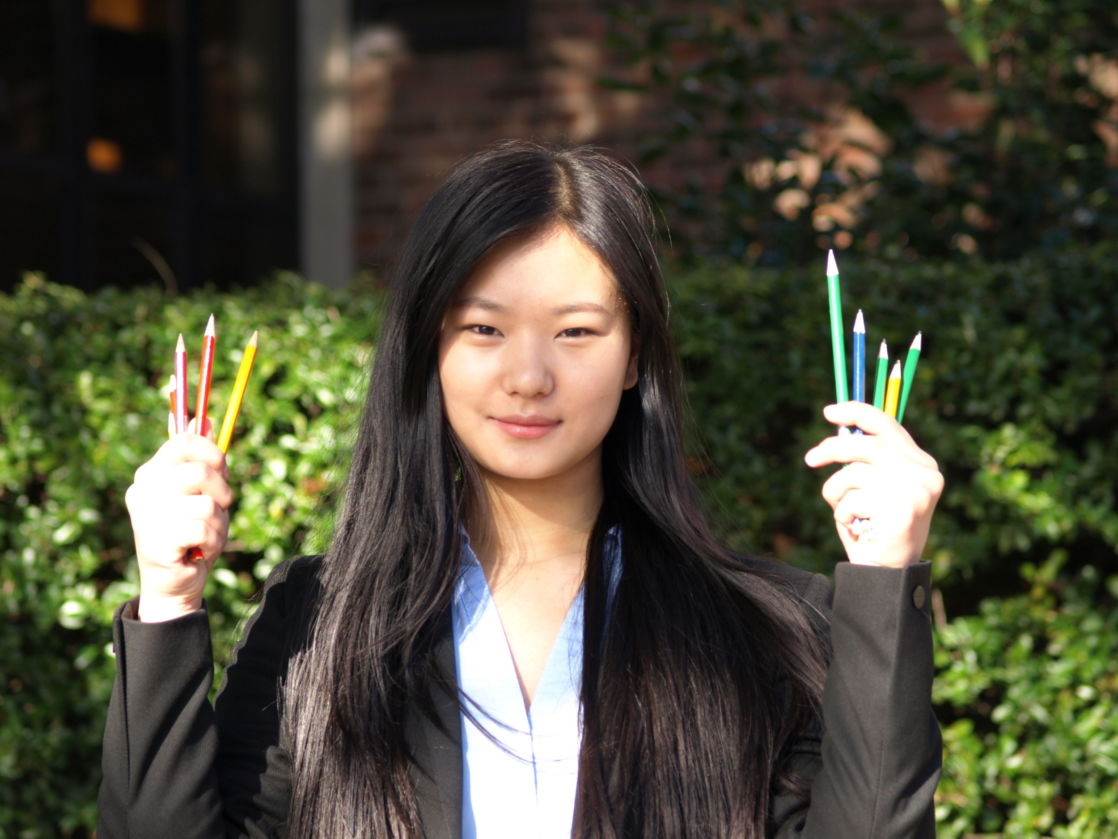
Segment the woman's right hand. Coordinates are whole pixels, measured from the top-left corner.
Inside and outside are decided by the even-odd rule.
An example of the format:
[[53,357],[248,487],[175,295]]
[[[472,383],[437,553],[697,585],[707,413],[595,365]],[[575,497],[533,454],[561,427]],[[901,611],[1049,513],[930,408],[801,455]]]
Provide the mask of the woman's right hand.
[[[173,437],[136,471],[134,481],[125,494],[132,525],[141,583],[138,615],[142,622],[157,622],[170,620],[200,609],[206,580],[213,565],[227,542],[229,521],[228,509],[233,501],[224,454],[209,437],[187,432]],[[195,547],[201,552],[201,559],[190,557]]]

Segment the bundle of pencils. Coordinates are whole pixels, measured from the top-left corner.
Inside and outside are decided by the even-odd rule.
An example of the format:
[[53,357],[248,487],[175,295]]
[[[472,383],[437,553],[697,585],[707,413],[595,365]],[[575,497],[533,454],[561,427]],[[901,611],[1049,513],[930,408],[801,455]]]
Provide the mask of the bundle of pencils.
[[[258,332],[254,331],[245,347],[221,427],[216,439],[218,445],[224,453],[228,450],[243,401],[258,346]],[[179,333],[174,358],[175,373],[170,377],[171,435],[187,431],[189,421],[187,410],[187,356],[183,335]],[[196,433],[205,434],[216,343],[215,317],[211,314],[204,334],[194,421]]]
[[[836,395],[836,401],[865,401],[865,349],[866,335],[865,320],[861,309],[857,313],[853,328],[852,378],[850,390],[847,389],[846,361],[840,278],[836,260],[832,249],[829,253],[826,271]],[[877,359],[873,404],[900,422],[903,420],[922,347],[922,333],[918,332],[910,345],[903,368],[899,359],[894,364],[890,372],[887,342],[882,339]]]
[[[254,331],[245,347],[235,380],[231,397],[226,409],[222,425],[217,437],[217,444],[223,453],[228,451],[254,362],[258,343],[258,332]],[[183,335],[179,333],[174,358],[175,373],[170,377],[171,435],[187,431],[189,419],[187,412],[187,357]],[[214,317],[211,313],[204,335],[195,414],[195,431],[200,434],[205,434],[216,343],[216,333]],[[191,548],[186,557],[194,562],[204,559],[200,548]]]

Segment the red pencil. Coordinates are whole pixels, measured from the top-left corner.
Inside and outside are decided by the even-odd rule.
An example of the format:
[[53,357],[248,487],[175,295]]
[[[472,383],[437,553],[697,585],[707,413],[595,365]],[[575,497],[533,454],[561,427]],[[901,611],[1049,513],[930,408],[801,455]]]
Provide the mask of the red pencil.
[[205,434],[205,424],[207,417],[208,406],[216,341],[214,317],[211,313],[208,321],[204,336],[202,354],[200,365],[199,381],[195,417],[197,434]]
[[174,359],[176,382],[175,427],[178,434],[186,431],[187,423],[187,380],[186,375],[187,359],[184,340],[180,332],[177,342]]

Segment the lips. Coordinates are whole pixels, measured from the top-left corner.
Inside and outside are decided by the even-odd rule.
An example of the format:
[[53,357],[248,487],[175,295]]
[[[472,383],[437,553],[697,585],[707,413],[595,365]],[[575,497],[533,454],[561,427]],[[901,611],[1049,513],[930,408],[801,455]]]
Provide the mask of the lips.
[[537,439],[546,435],[559,426],[560,420],[540,415],[507,415],[491,418],[502,431],[513,437],[524,439]]

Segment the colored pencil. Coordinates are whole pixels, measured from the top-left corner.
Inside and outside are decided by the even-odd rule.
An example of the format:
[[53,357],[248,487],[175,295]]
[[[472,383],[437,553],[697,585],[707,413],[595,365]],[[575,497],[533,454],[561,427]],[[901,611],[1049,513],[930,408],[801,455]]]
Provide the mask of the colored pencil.
[[169,376],[168,388],[169,390],[169,406],[170,412],[168,424],[168,431],[169,437],[173,437],[175,432],[176,396],[176,376],[173,374]]
[[887,414],[892,417],[896,418],[902,374],[900,361],[898,360],[894,364],[888,379],[883,410]]
[[195,413],[197,434],[204,434],[207,416],[212,377],[213,363],[216,344],[216,335],[214,317],[211,313],[204,334],[202,352],[199,371],[199,380]]
[[903,421],[906,407],[922,347],[922,333],[918,332],[914,338],[907,354],[904,367],[902,386],[898,404],[897,415],[898,422]]
[[836,401],[840,403],[849,400],[846,377],[840,275],[833,251],[829,249],[826,272],[832,345],[832,352],[836,393]]
[[865,348],[866,336],[863,313],[860,308],[857,312],[853,328],[852,369],[851,397],[854,401],[865,402]]
[[184,340],[180,332],[177,341],[174,360],[176,384],[175,423],[176,433],[185,433],[187,425],[187,379],[186,375],[187,359]]
[[886,381],[888,373],[888,352],[886,340],[882,340],[879,350],[875,375],[875,386],[873,402],[874,408],[883,409],[886,386]]
[[[857,312],[853,328],[852,353],[852,372],[851,397],[853,401],[865,402],[865,341],[866,337],[863,312],[860,308]],[[857,435],[864,434],[860,428],[854,427],[851,431]]]
[[227,452],[229,447],[254,361],[258,344],[258,332],[254,331],[245,348],[236,377],[231,398],[226,410],[217,442],[218,446],[223,452]]

